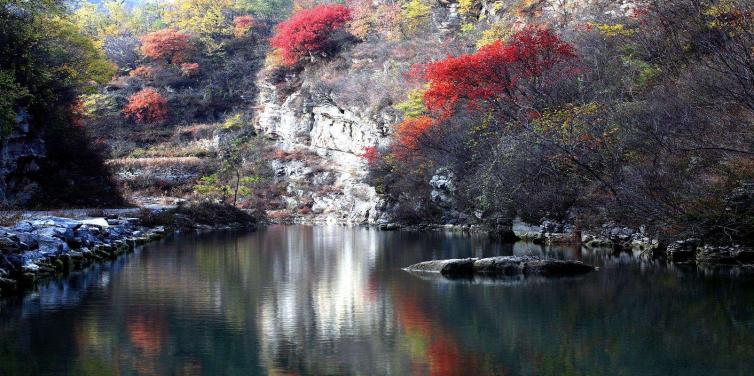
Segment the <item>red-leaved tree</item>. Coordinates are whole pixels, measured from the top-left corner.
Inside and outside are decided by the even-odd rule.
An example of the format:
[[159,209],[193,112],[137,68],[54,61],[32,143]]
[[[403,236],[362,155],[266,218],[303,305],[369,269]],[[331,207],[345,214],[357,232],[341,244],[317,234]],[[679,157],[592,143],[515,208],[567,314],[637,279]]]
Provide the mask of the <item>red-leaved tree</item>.
[[131,96],[128,103],[123,110],[123,114],[128,118],[132,119],[138,123],[145,124],[161,123],[167,120],[168,114],[168,101],[158,92],[151,88],[146,88]]
[[309,9],[297,12],[287,20],[278,25],[271,40],[271,45],[281,51],[284,63],[288,65],[294,65],[307,56],[312,56],[319,53],[327,53],[337,47],[337,42],[334,38],[335,33],[343,28],[346,23],[351,20],[351,11],[343,5],[336,4],[334,5],[322,5]]
[[239,17],[234,18],[234,33],[235,37],[240,38],[246,35],[254,26],[254,20],[253,16],[249,15],[237,16]]
[[392,147],[392,153],[402,160],[407,160],[419,150],[421,146],[421,140],[426,137],[427,132],[436,124],[435,120],[428,116],[423,116],[416,118],[409,118],[404,120],[396,126],[395,136],[396,140]]
[[185,33],[180,32],[173,29],[163,29],[144,35],[141,39],[142,44],[141,49],[142,54],[147,57],[158,60],[163,60],[168,63],[179,63],[184,61],[188,56],[193,51],[194,47],[190,40],[190,35]]
[[429,82],[429,87],[424,96],[424,101],[427,108],[440,117],[447,116],[454,112],[459,103],[465,104],[468,109],[502,110],[510,111],[511,106],[527,106],[532,98],[544,92],[545,86],[553,84],[574,71],[570,63],[576,56],[573,48],[548,29],[529,27],[512,36],[508,42],[498,41],[481,48],[476,52],[455,57],[451,57],[426,65],[421,75]]

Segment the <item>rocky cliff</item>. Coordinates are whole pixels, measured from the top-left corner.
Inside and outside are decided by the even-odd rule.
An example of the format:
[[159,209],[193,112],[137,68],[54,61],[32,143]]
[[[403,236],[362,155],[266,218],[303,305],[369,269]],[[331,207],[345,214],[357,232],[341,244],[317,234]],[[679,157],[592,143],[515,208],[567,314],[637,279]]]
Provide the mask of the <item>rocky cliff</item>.
[[366,160],[361,156],[366,148],[387,143],[388,126],[396,119],[384,111],[379,119],[354,109],[350,109],[337,103],[315,86],[316,82],[303,82],[299,88],[289,95],[281,95],[279,89],[262,74],[255,126],[257,131],[273,139],[278,150],[271,162],[276,181],[284,186],[279,213],[287,212],[285,219],[299,221],[350,223],[375,223],[386,220],[383,209],[384,202],[373,188],[364,182],[367,171]]

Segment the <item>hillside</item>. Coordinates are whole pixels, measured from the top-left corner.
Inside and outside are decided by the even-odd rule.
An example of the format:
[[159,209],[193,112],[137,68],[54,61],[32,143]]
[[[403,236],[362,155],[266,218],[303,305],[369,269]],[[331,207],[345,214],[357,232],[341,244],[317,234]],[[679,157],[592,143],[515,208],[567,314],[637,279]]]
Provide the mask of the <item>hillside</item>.
[[[747,243],[751,229],[751,160],[752,152],[754,12],[744,1],[543,1],[348,1],[343,4],[180,0],[138,6],[105,2],[61,10],[100,57],[114,64],[111,79],[76,87],[76,114],[91,143],[107,162],[85,159],[106,167],[123,196],[136,204],[162,204],[188,200],[216,200],[263,212],[273,221],[300,222],[443,224],[508,228],[518,219],[536,224],[551,223],[561,231],[578,233],[582,228],[599,233],[626,226],[640,237],[670,241],[687,237]],[[23,135],[24,111],[14,111],[14,132],[4,138],[3,185],[6,205],[27,206],[51,190],[34,182],[33,172],[48,150],[34,141],[38,131]]]

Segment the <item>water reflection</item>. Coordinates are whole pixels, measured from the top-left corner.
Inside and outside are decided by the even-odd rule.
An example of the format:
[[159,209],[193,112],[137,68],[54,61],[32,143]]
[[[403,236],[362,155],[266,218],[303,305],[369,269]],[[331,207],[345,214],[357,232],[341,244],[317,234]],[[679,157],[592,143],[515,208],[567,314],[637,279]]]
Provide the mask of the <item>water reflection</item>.
[[[0,305],[0,374],[98,375],[113,374],[139,375],[360,374],[504,375],[632,374],[747,374],[754,362],[754,288],[751,278],[720,277],[602,250],[496,243],[482,236],[464,237],[442,233],[381,232],[366,228],[277,226],[250,234],[227,234],[184,238],[153,246],[112,263],[44,286],[35,293]],[[581,258],[601,266],[601,271],[579,278],[550,281],[536,280],[473,283],[417,278],[400,268],[426,259],[534,254],[560,258]]]

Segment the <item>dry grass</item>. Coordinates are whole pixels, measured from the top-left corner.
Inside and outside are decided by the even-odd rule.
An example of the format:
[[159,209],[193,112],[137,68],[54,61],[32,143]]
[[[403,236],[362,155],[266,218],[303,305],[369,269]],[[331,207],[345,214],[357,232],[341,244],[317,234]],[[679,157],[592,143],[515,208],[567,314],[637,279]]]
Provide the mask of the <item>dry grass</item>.
[[124,158],[107,160],[106,165],[111,168],[134,168],[157,167],[186,166],[194,166],[199,167],[207,165],[209,162],[197,157],[161,157],[157,158]]

